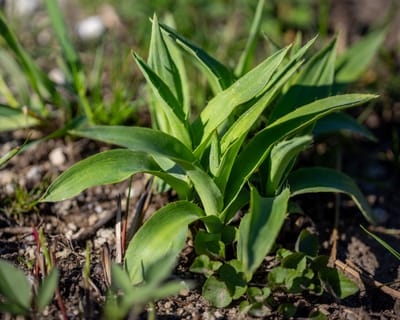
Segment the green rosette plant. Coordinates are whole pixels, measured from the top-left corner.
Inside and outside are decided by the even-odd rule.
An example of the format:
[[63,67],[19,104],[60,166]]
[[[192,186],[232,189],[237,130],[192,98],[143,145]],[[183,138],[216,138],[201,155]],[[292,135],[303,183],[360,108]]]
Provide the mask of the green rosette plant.
[[[350,196],[366,219],[374,223],[374,214],[353,179],[342,173],[325,167],[293,169],[298,155],[312,144],[315,125],[323,118],[353,107],[365,104],[377,96],[369,94],[348,94],[332,95],[337,84],[336,69],[336,43],[334,38],[328,45],[309,57],[308,53],[316,39],[312,39],[303,46],[298,42],[273,53],[251,70],[248,63],[240,63],[235,72],[169,27],[159,23],[155,15],[152,21],[152,29],[149,57],[147,62],[134,52],[133,57],[148,83],[149,105],[154,128],[119,126],[93,126],[70,132],[75,135],[109,143],[120,148],[99,153],[77,163],[62,174],[52,183],[42,198],[43,202],[61,201],[73,197],[89,187],[122,181],[138,173],[147,173],[162,179],[178,193],[179,201],[170,203],[153,214],[140,228],[130,241],[125,256],[124,265],[132,285],[140,285],[148,281],[148,273],[164,256],[177,256],[183,247],[191,225],[197,225],[192,230],[196,255],[192,270],[206,275],[202,293],[217,306],[222,308],[246,293],[247,285],[265,257],[273,248],[288,211],[288,206],[293,197],[309,192],[339,192]],[[182,52],[186,54],[206,77],[213,95],[197,116],[192,113],[190,106],[190,79],[186,73]],[[257,32],[253,32],[240,61],[251,61]],[[252,27],[258,29],[261,17],[257,13]],[[358,132],[367,132],[355,123],[352,129]]]

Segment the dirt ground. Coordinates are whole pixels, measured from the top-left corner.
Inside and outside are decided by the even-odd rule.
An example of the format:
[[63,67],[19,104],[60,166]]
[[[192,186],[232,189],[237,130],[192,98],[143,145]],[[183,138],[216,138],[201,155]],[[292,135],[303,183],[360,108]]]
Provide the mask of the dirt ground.
[[[117,196],[121,195],[124,207],[128,191],[128,182],[107,186],[92,188],[73,199],[53,204],[41,204],[31,209],[26,204],[42,193],[45,187],[61,172],[80,159],[105,149],[107,146],[85,140],[73,140],[69,138],[63,140],[53,140],[34,146],[21,155],[13,159],[0,173],[1,202],[0,225],[0,257],[13,262],[28,273],[27,262],[35,260],[36,245],[32,233],[31,226],[42,227],[49,245],[54,250],[61,275],[59,287],[69,318],[95,319],[100,317],[107,289],[101,261],[101,251],[107,242],[114,255],[115,235],[115,216],[117,209]],[[363,275],[362,281],[357,280],[361,292],[342,301],[337,301],[327,294],[320,297],[305,295],[279,295],[275,297],[277,303],[291,301],[299,308],[296,317],[305,317],[313,310],[318,310],[327,315],[328,319],[400,319],[400,309],[399,290],[400,286],[400,263],[360,229],[359,224],[368,225],[348,198],[342,197],[340,201],[339,239],[337,245],[337,259],[346,265],[345,273],[354,279],[354,275]],[[380,216],[381,225],[371,229],[396,248],[400,248],[399,203],[397,195],[399,190],[398,173],[386,162],[378,162],[374,156],[368,157],[366,153],[371,144],[360,141],[353,144],[353,149],[343,149],[343,170],[353,175],[367,196],[376,213]],[[188,272],[192,256],[190,244],[183,252],[172,278],[191,280],[197,285],[194,289],[157,302],[155,306],[157,319],[227,319],[250,318],[239,314],[238,302],[227,308],[219,309],[212,308],[201,296],[201,277]],[[288,218],[279,239],[279,244],[287,248],[293,247],[294,240],[302,228],[309,227],[316,231],[320,240],[322,253],[330,254],[334,212],[334,195],[314,195],[297,199],[308,216],[292,216]],[[134,179],[129,212],[134,212],[141,196],[145,192],[146,176],[138,175]],[[12,134],[0,136],[2,148],[1,153],[23,141],[28,131],[19,131]],[[82,275],[87,241],[91,243],[91,287],[85,290]],[[147,214],[153,212],[168,201],[168,195],[153,195]],[[54,300],[42,316],[46,318],[58,318],[60,312]],[[392,291],[383,290],[374,281],[387,285]],[[276,313],[272,312],[268,319],[282,318]],[[385,144],[375,145],[377,153]],[[266,274],[267,266],[259,272]],[[267,262],[274,257],[266,257]]]

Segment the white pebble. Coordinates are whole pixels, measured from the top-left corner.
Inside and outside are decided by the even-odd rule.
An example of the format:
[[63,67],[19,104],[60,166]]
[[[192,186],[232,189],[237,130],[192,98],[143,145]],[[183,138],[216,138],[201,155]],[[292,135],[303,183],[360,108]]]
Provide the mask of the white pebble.
[[78,36],[81,40],[88,41],[95,40],[102,36],[104,34],[105,30],[105,26],[101,17],[99,16],[91,16],[87,18],[78,23],[77,28],[77,32]]
[[62,148],[58,147],[60,148],[56,148],[50,152],[49,157],[50,162],[55,166],[59,166],[63,165],[66,161],[66,158],[62,150]]
[[10,9],[13,14],[17,16],[24,17],[31,15],[39,6],[39,0],[12,0],[14,1],[9,1]]

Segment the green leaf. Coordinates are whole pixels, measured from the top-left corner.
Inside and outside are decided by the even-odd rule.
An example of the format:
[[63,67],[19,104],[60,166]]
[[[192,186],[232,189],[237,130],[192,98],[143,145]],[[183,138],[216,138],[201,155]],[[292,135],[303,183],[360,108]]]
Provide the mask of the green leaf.
[[259,0],[257,6],[252,23],[249,35],[247,39],[246,46],[244,50],[239,59],[238,65],[236,66],[235,73],[237,76],[241,76],[251,68],[254,52],[256,48],[257,42],[259,35],[260,29],[262,22],[262,16],[264,4],[265,0]]
[[225,282],[231,295],[233,300],[239,299],[241,297],[246,293],[247,289],[247,282],[245,276],[243,272],[241,263],[237,260],[232,260],[227,263],[223,264],[218,271],[219,279]]
[[168,130],[167,132],[177,138],[189,148],[191,148],[192,144],[190,136],[187,128],[186,117],[181,106],[168,86],[151,68],[151,67],[142,60],[137,54],[133,52],[133,56],[136,62],[146,79],[147,83],[150,87],[156,99],[157,99],[160,110],[156,110],[156,112],[162,112],[165,114],[165,118],[168,122],[164,130]]
[[154,13],[152,21],[152,29],[150,45],[149,52],[148,63],[149,67],[159,76],[172,92],[178,103],[183,112],[183,100],[182,81],[176,65],[174,61],[171,56],[171,54],[162,34],[158,21],[157,17]]
[[69,37],[67,28],[61,11],[57,1],[49,0],[45,0],[45,3],[52,27],[55,33],[57,39],[61,47],[64,58],[68,67],[69,77],[72,81],[75,90],[78,96],[78,100],[90,124],[93,122],[93,112],[87,99],[86,92],[85,73],[84,75],[83,68],[79,56],[72,43]]
[[[38,67],[32,59],[23,48],[19,42],[17,38],[13,32],[8,26],[6,21],[2,13],[0,13],[0,34],[4,39],[9,47],[13,52],[17,58],[28,79],[33,89],[40,98],[41,102],[45,99],[49,99],[51,97],[56,97],[57,95],[56,89],[54,84]],[[48,112],[44,109],[44,105],[42,105],[42,111],[44,116]]]
[[273,121],[294,110],[298,107],[329,95],[334,78],[334,69],[336,53],[336,40],[334,39],[324,48],[312,57],[304,66],[289,89],[277,103],[270,117],[270,121]]
[[9,131],[18,129],[23,128],[28,128],[36,125],[40,122],[36,118],[32,117],[24,112],[23,110],[11,108],[4,105],[0,105],[0,131]]
[[111,286],[113,290],[117,291],[120,289],[126,294],[132,290],[132,286],[128,273],[123,270],[118,264],[112,263],[111,268]]
[[297,240],[295,245],[296,251],[303,253],[311,257],[316,257],[318,254],[319,248],[319,244],[318,239],[316,235],[310,233],[307,229],[303,229],[300,234]]
[[155,263],[161,263],[160,259],[168,254],[176,257],[183,247],[186,239],[189,224],[204,216],[204,212],[197,206],[187,201],[179,201],[165,206],[152,215],[138,231],[130,242],[126,251],[125,258],[125,267],[129,274],[130,280],[132,284],[137,284],[143,281],[145,276],[144,272]]
[[135,151],[143,151],[155,155],[164,156],[175,161],[183,160],[194,163],[195,159],[191,151],[179,140],[172,136],[160,131],[148,128],[124,126],[93,126],[83,129],[70,131],[70,133],[79,136],[104,142],[131,149]]
[[237,120],[232,124],[224,135],[221,142],[221,147],[223,154],[228,147],[233,142],[240,139],[241,137],[246,136],[255,123],[258,121],[263,112],[271,106],[271,103],[280,92],[282,88],[293,75],[300,66],[302,62],[295,64],[290,68],[286,69],[286,72],[282,76],[277,78],[274,82],[262,96],[250,105],[250,107],[241,114]]
[[204,148],[207,144],[211,135],[218,126],[224,122],[238,106],[262,94],[268,82],[281,63],[288,50],[287,48],[279,51],[265,60],[256,67],[243,76],[226,89],[215,96],[207,105],[193,124],[193,131],[197,134],[201,133],[201,140],[195,152],[201,155]]
[[17,146],[6,153],[5,155],[1,156],[0,161],[0,167],[7,163],[10,160],[15,156],[21,151],[21,148],[18,146]]
[[325,192],[333,192],[344,193],[351,197],[354,202],[367,220],[373,224],[375,221],[375,216],[367,201],[353,180],[345,174],[332,169],[319,167],[312,168],[306,168],[300,169],[291,173],[288,179],[288,183],[291,190],[291,196],[294,196],[306,193]]
[[304,135],[306,136],[295,137],[289,140],[283,141],[274,146],[271,151],[269,158],[269,164],[268,177],[266,189],[266,194],[272,196],[278,191],[279,191],[279,187],[282,183],[287,177],[294,163],[294,161],[298,154],[311,144],[312,140],[312,136]]
[[338,112],[329,115],[319,120],[316,124],[313,131],[314,135],[318,135],[330,133],[334,133],[342,131],[348,131],[355,134],[363,137],[375,142],[377,141],[377,138],[373,135],[371,131],[369,130],[348,114],[342,112]]
[[213,274],[222,266],[222,262],[218,261],[211,261],[208,255],[199,255],[195,257],[194,261],[191,266],[190,269],[191,272],[200,273],[204,275],[205,277],[209,277]]
[[232,297],[227,286],[225,282],[216,278],[215,276],[210,276],[205,282],[203,286],[202,295],[214,306],[218,308],[222,308],[228,306],[232,301]]
[[154,160],[151,156],[145,153],[122,149],[117,149],[106,151],[87,158],[77,163],[61,174],[50,186],[40,201],[47,202],[61,201],[72,197],[78,194],[82,191],[90,187],[107,184],[117,183],[126,179],[133,174],[141,172],[149,173],[159,177],[172,186],[183,197],[190,191],[190,187],[183,181],[165,172]]
[[229,203],[235,199],[243,186],[253,173],[265,159],[268,155],[272,146],[276,143],[308,126],[329,113],[356,106],[360,104],[365,103],[377,96],[361,94],[349,94],[330,97],[322,99],[301,107],[280,118],[256,134],[244,148],[236,159],[232,169],[236,174],[230,176],[225,193],[225,207],[229,206]]
[[359,288],[356,284],[345,276],[339,271],[334,268],[325,267],[319,272],[319,276],[324,285],[325,289],[334,296],[339,299],[343,299],[358,292]]
[[199,230],[196,235],[194,242],[194,246],[196,255],[209,255],[213,257],[217,257],[223,259],[225,258],[225,248],[224,244],[221,240],[221,234],[217,233],[209,233],[203,230]]
[[239,237],[237,247],[238,260],[242,262],[246,275],[251,276],[255,270],[259,267],[264,258],[272,248],[281,229],[286,215],[289,196],[289,189],[285,189],[278,196],[271,198],[264,198],[259,195],[256,189],[252,186],[251,191],[250,212],[243,217],[239,227]]
[[362,74],[366,71],[376,53],[381,47],[386,35],[387,29],[382,29],[372,32],[360,40],[338,57],[336,63],[336,71],[335,82],[341,84],[347,84],[358,80]]
[[379,237],[372,233],[362,226],[360,226],[366,233],[372,237],[377,241],[389,252],[399,260],[400,260],[400,252],[396,250],[386,242]]
[[224,65],[209,55],[209,54],[186,39],[171,28],[163,24],[160,24],[161,28],[181,47],[194,58],[197,66],[204,72],[207,77],[212,89],[215,94],[225,89],[230,86],[233,82],[234,78],[232,72]]
[[[12,107],[17,107],[21,105],[29,105],[31,101],[31,97],[32,95],[29,88],[29,80],[13,56],[8,51],[4,49],[0,49],[0,66],[1,70],[0,79],[1,84],[0,88],[0,92],[3,96],[8,105]],[[5,79],[7,79],[7,84],[5,80]]]
[[[27,315],[29,313],[32,294],[31,291],[31,287],[23,271],[16,268],[10,263],[4,260],[0,259],[0,295],[2,295],[6,301],[6,304],[13,308],[18,313]],[[12,307],[13,304],[16,307]]]
[[42,284],[39,288],[38,293],[36,299],[36,304],[39,312],[42,312],[46,306],[50,303],[54,295],[54,291],[56,290],[58,284],[59,274],[58,269],[54,268],[53,268],[48,275],[47,275]]
[[[207,214],[218,214],[222,208],[223,200],[221,192],[210,176],[198,166],[191,163],[195,161],[195,159],[191,152],[178,140],[162,132],[152,129],[135,127],[109,126],[105,127],[97,126],[92,128],[72,132],[85,137],[86,137],[126,147],[138,151],[142,151],[157,156],[168,157],[178,164],[186,173],[192,182],[201,200]],[[166,167],[161,165],[159,157],[155,158],[162,168]],[[178,192],[185,191],[183,194],[188,192],[181,188]],[[172,184],[173,187],[177,187]]]

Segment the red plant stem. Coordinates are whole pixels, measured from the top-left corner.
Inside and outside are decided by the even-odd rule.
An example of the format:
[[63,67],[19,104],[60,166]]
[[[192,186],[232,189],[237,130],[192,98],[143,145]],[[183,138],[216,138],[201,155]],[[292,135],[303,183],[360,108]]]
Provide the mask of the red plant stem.
[[[58,306],[60,310],[63,320],[67,320],[68,319],[65,306],[59,289],[59,286],[57,286],[55,292],[56,297]],[[50,254],[51,254],[52,263],[53,267],[56,267],[57,265],[55,250],[52,249]]]

